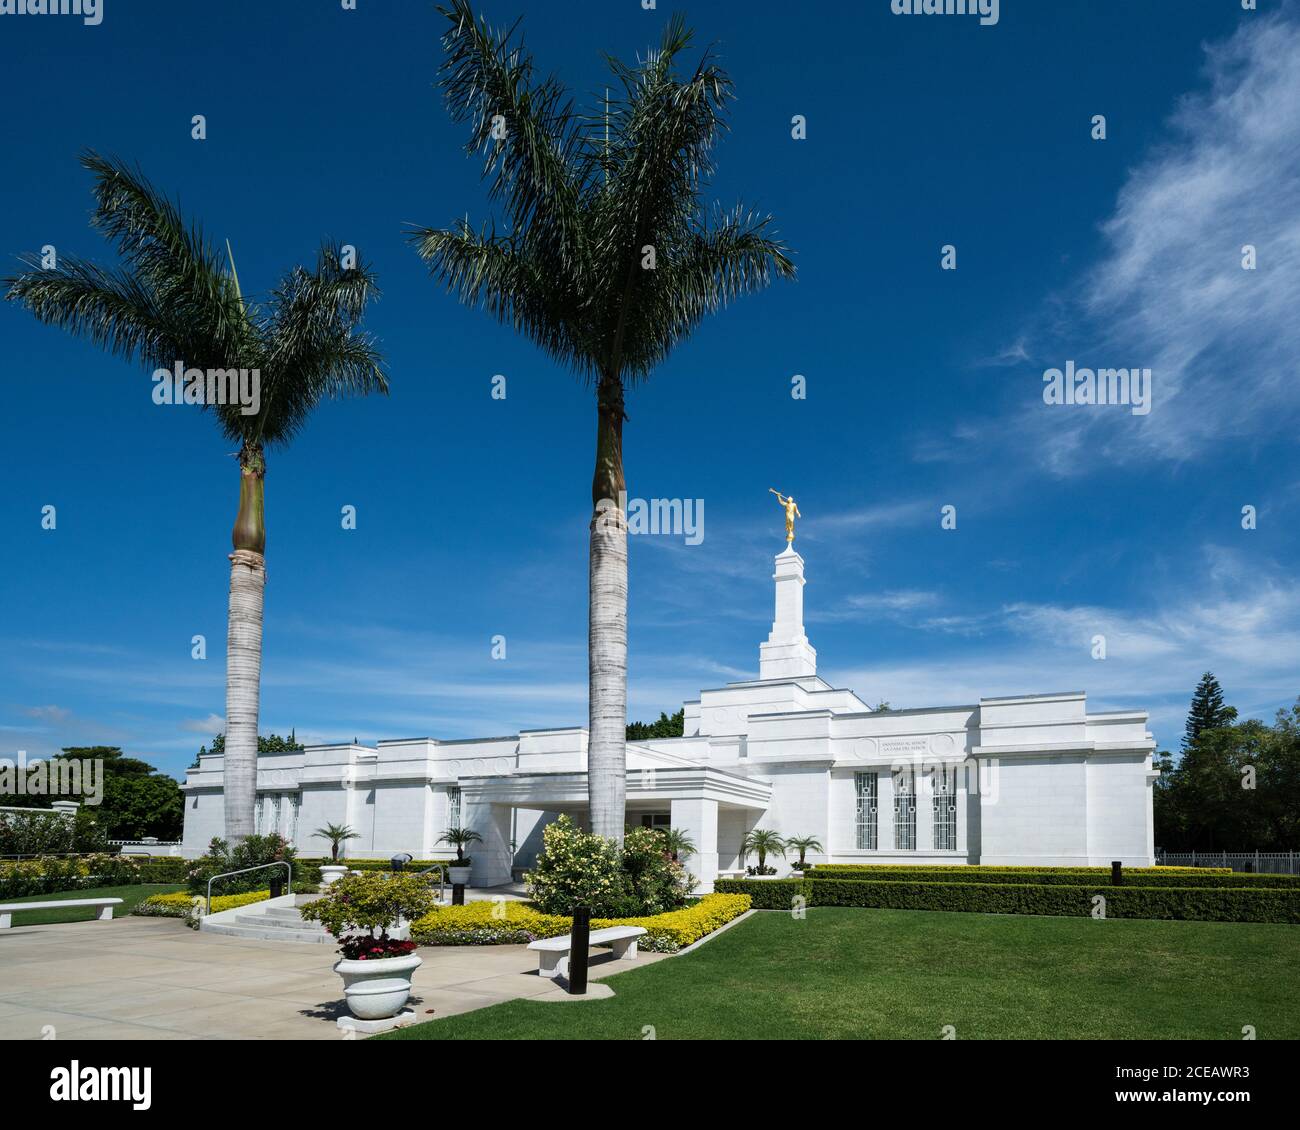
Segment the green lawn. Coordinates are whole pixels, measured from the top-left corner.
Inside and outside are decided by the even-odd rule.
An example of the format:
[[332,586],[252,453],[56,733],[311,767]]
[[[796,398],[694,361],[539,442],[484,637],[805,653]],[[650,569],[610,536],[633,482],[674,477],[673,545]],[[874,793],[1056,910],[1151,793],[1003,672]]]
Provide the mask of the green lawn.
[[394,1032],[377,1039],[645,1039],[650,1025],[656,1039],[939,1039],[950,1024],[959,1039],[1241,1039],[1243,1025],[1254,1025],[1258,1039],[1300,1039],[1300,927],[1285,925],[1076,918],[815,907],[800,922],[783,913],[758,913],[688,956],[664,960],[613,978],[614,999],[576,1003],[511,1002]]
[[[93,888],[81,890],[29,896],[0,902],[0,908],[9,903],[38,902],[84,898],[99,898],[118,897],[124,900],[122,905],[113,907],[115,917],[128,914],[136,904],[152,895],[181,891],[185,889],[183,885],[149,884],[137,884],[125,886]],[[95,919],[97,908],[73,907],[62,910],[45,910],[20,912],[13,915],[13,926],[21,926],[79,921]]]

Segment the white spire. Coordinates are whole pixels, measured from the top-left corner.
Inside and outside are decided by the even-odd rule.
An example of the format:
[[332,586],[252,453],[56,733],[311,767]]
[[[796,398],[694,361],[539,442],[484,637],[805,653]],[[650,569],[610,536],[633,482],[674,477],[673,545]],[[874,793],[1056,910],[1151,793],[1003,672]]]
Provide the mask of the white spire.
[[775,617],[769,639],[760,645],[760,679],[774,679],[812,676],[816,674],[816,653],[805,635],[803,621],[803,588],[805,584],[803,559],[790,545],[775,558]]

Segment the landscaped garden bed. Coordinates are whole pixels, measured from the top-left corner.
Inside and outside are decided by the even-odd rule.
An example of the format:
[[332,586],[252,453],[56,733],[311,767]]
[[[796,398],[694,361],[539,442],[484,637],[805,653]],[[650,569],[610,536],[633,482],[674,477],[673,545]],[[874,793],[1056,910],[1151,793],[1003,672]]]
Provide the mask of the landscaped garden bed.
[[[544,938],[562,936],[571,932],[572,920],[569,916],[545,914],[528,903],[513,901],[488,902],[478,901],[463,906],[437,908],[412,925],[412,939],[422,945],[476,945],[521,944]],[[748,894],[712,894],[703,897],[693,905],[655,915],[624,918],[593,918],[590,925],[592,930],[616,926],[642,926],[648,932],[639,942],[640,948],[653,952],[674,953],[722,927],[751,908]]]
[[[184,918],[189,926],[197,929],[199,919],[206,903],[205,897],[182,890],[177,892],[155,894],[139,902],[130,912],[139,916]],[[214,896],[211,901],[211,913],[234,909],[269,899],[271,895],[269,889],[222,896]]]

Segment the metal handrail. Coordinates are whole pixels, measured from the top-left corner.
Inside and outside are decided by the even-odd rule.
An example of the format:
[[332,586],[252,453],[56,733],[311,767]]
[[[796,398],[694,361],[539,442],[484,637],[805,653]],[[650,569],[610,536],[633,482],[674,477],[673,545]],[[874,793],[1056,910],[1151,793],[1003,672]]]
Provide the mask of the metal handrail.
[[288,861],[279,861],[215,875],[208,880],[205,912],[205,916],[210,915],[211,911],[211,889],[213,882],[219,879],[247,873],[271,867],[285,866],[288,871],[288,893],[292,895],[292,868]]
[[421,876],[426,875],[435,870],[439,872],[439,892],[438,896],[440,904],[444,896],[446,880],[446,867],[442,864],[434,864],[424,870],[414,873]]

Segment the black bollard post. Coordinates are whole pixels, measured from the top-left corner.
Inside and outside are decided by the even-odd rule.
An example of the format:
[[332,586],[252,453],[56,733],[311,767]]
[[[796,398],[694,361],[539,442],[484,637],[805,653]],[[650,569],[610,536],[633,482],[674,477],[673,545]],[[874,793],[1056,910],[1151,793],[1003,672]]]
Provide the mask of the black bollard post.
[[1254,865],[1252,861],[1246,861],[1243,866],[1244,866],[1244,873],[1249,874],[1254,873]]
[[587,986],[589,938],[590,934],[590,909],[585,906],[577,906],[574,910],[571,934],[571,942],[569,968],[569,995],[586,995]]
[[453,884],[452,889],[452,905],[457,906],[461,906],[465,905],[465,886],[462,884]]
[[281,897],[283,893],[284,881],[283,877],[278,877],[271,878],[269,884],[270,896],[272,899]]
[[1123,886],[1122,861],[1112,861],[1111,886]]

